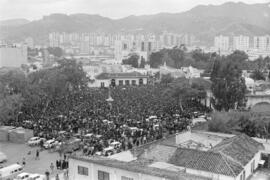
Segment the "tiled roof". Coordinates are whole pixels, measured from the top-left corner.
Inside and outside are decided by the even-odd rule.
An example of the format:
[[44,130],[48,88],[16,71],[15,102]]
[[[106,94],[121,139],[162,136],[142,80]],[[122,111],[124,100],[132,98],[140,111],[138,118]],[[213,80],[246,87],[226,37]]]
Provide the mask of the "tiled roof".
[[178,148],[175,152],[173,156],[170,158],[169,163],[179,166],[189,168],[203,171],[210,172],[217,174],[223,174],[223,175],[236,177],[242,170],[242,166],[233,161],[232,161],[224,156],[220,153],[213,152],[207,151],[203,151],[192,149],[190,149]]
[[145,78],[148,76],[137,72],[131,72],[129,73],[102,73],[96,76],[96,79],[105,79],[120,78]]
[[[188,174],[184,170],[178,172],[169,170],[169,169],[158,168],[154,166],[150,167],[152,163],[162,162],[176,166],[208,172],[234,177],[238,176],[241,172],[246,164],[250,161],[259,150],[264,148],[262,144],[243,134],[231,137],[224,140],[208,151],[203,151],[195,149],[181,148],[172,142],[176,140],[174,135],[168,139],[164,139],[152,142],[130,150],[133,156],[137,157],[137,160],[126,162],[108,158],[94,157],[88,158],[85,160],[106,166],[118,168],[141,173],[148,174],[172,180],[179,180],[183,179],[185,180],[206,179],[203,177],[199,177]],[[74,157],[80,159],[86,159],[80,157]]]
[[245,166],[254,156],[258,151],[264,149],[263,145],[250,137],[244,134],[240,134],[240,135],[229,138],[224,140],[215,146],[212,150],[212,151],[217,152],[219,152],[239,163],[243,166]]
[[[177,147],[177,145],[172,143],[166,139],[154,142],[140,147],[134,150],[134,155],[139,159],[143,158],[152,160],[156,162],[167,162],[179,166],[220,174],[231,176],[235,177],[242,171],[244,166],[249,162],[260,149],[263,149],[263,145],[244,134],[239,135],[224,139],[212,149],[208,151],[202,151],[198,149],[194,149]],[[176,138],[172,138],[173,142]]]

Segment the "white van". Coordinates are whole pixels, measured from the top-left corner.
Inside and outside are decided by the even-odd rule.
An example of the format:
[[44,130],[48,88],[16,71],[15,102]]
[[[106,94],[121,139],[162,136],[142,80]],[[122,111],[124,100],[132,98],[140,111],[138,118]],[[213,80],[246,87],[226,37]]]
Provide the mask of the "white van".
[[13,164],[13,165],[8,166],[0,169],[0,179],[3,180],[11,179],[15,177],[20,173],[23,171],[23,167],[21,165],[17,164]]
[[23,172],[23,173],[17,175],[17,177],[13,180],[28,180],[29,176],[31,175],[28,173]]
[[0,163],[3,163],[7,161],[7,157],[4,153],[0,152]]

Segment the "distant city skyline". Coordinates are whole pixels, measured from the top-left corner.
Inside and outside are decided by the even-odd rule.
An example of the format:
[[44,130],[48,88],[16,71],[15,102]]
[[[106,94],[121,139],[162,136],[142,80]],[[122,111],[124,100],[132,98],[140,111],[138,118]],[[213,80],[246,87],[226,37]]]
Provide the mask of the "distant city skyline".
[[176,13],[186,11],[198,5],[219,5],[228,2],[241,2],[249,4],[260,3],[265,3],[270,2],[270,0],[0,0],[0,20],[23,18],[30,20],[36,20],[41,18],[44,16],[55,13],[71,14],[80,13],[92,14],[96,14],[114,19],[118,19],[132,15],[144,15],[155,14],[164,12],[169,13]]

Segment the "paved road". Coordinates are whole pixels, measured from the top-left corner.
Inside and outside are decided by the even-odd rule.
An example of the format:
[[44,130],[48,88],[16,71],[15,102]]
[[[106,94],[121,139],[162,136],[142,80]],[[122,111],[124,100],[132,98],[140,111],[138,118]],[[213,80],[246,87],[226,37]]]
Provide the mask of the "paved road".
[[[60,173],[62,174],[59,174],[59,179],[62,180],[68,180],[68,178],[64,176],[64,173]],[[54,176],[49,180],[55,180],[55,176]]]
[[[26,165],[23,172],[44,174],[46,170],[50,170],[50,166],[51,162],[54,163],[54,167],[57,159],[60,159],[59,154],[54,152],[55,153],[52,153],[46,150],[40,152],[40,158],[39,160],[35,160],[36,151],[37,147],[33,147],[33,148],[30,147],[25,144],[18,144],[14,143],[0,142],[0,151],[6,154],[8,158],[8,162],[3,164],[5,166],[19,162],[21,165],[22,163],[22,159],[25,158],[26,160]],[[32,154],[28,155],[28,153],[30,150]]]

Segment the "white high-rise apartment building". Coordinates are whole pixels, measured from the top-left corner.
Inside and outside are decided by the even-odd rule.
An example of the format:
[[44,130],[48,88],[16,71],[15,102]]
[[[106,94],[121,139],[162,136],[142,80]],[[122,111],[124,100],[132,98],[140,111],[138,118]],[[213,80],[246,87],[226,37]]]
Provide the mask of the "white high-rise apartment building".
[[216,36],[214,40],[214,45],[215,49],[219,50],[220,51],[228,51],[229,49],[229,37],[227,36],[219,35],[221,36]]
[[27,64],[27,44],[26,46],[25,44],[20,47],[12,46],[1,46],[0,49],[0,68],[3,67],[14,67],[18,68],[21,67],[22,64]]
[[249,49],[249,38],[250,37],[241,35],[239,36],[234,36],[233,39],[233,49],[236,50],[240,50],[245,51]]
[[265,51],[270,50],[270,36],[268,35],[264,35],[266,36],[255,36],[253,41],[254,45],[254,49],[257,49],[261,51]]

